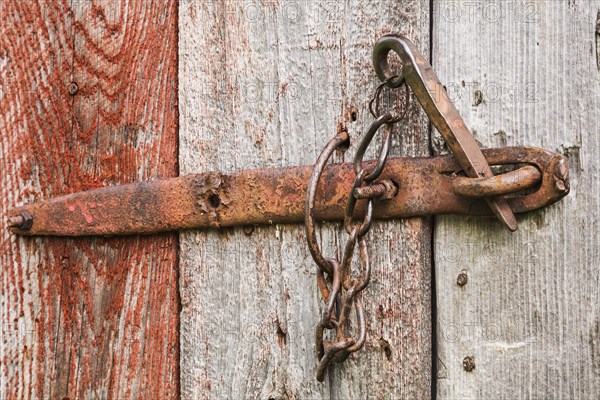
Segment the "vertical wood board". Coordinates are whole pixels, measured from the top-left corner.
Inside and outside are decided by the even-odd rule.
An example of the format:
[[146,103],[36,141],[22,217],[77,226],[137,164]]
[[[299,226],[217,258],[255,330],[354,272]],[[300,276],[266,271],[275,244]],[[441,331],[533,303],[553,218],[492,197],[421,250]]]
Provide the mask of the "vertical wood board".
[[[597,115],[600,104],[600,71],[597,57],[599,43],[596,25],[600,8],[599,1],[471,2],[437,1],[434,8],[433,49],[434,67],[478,141],[485,147],[508,146],[536,146],[564,154],[570,161],[571,193],[558,203],[545,209],[518,216],[519,230],[511,235],[494,219],[455,217],[436,217],[434,245],[437,288],[438,334],[438,395],[440,399],[521,398],[600,398],[600,296],[599,219],[599,181],[600,133]],[[476,365],[472,372],[465,372],[462,363],[465,356],[474,356]],[[462,269],[468,273],[468,283],[460,288],[455,281]],[[433,141],[436,150],[442,150],[439,137]]]
[[[431,387],[430,224],[424,219],[375,223],[370,238],[374,279],[365,293],[368,334],[365,348],[331,370],[324,384],[315,380],[314,330],[323,304],[316,289],[315,266],[309,254],[302,225],[293,225],[185,232],[181,233],[181,392],[184,399],[215,398],[329,399],[402,398],[430,398]],[[342,2],[229,2],[182,1],[179,16],[181,174],[214,170],[229,172],[247,168],[311,164],[340,125],[348,128],[353,142],[347,154],[335,153],[334,162],[349,161],[371,118],[366,105],[378,82],[371,64],[371,47],[382,34],[401,31],[411,37],[427,55],[429,45],[429,10],[428,1],[370,2],[353,0]],[[414,101],[408,119],[394,136],[393,155],[427,155],[429,151],[428,124]],[[340,224],[325,224],[319,233],[325,254],[336,255],[346,236]]]
[[87,189],[177,175],[177,3],[137,1],[16,1],[0,1],[0,216],[0,313],[2,322],[0,341],[0,398],[173,398],[178,396],[178,351],[177,234],[121,238],[24,238],[9,234],[4,216],[15,206]]

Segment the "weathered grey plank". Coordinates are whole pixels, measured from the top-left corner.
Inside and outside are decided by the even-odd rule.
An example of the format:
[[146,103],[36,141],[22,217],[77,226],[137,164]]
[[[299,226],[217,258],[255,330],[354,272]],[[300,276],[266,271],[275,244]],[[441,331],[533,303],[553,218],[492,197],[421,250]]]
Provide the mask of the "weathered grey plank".
[[[441,2],[434,6],[434,65],[467,123],[484,146],[533,145],[564,153],[570,158],[571,194],[554,206],[519,217],[520,229],[512,235],[491,219],[455,217],[437,218],[435,233],[435,263],[436,267],[439,353],[438,392],[440,398],[600,398],[600,356],[599,269],[599,168],[600,146],[597,116],[600,103],[600,73],[597,66],[596,20],[600,6],[599,1],[479,2]],[[475,357],[476,369],[468,373],[462,369],[462,360],[467,354]],[[465,287],[456,286],[456,277],[462,269],[468,270],[469,282]],[[483,101],[477,105],[475,90],[481,91]]]
[[[306,247],[302,226],[274,226],[252,230],[196,231],[181,233],[181,394],[185,399],[212,398],[430,398],[431,365],[430,274],[430,223],[416,219],[398,222],[376,223],[371,236],[374,278],[366,293],[368,337],[365,349],[334,370],[331,378],[322,384],[315,381],[314,328],[322,304],[315,286],[315,268]],[[423,51],[428,53],[429,11],[427,0],[398,3],[381,1],[311,2],[270,2],[264,3],[183,1],[180,6],[180,112],[181,134],[180,165],[182,174],[212,170],[231,171],[254,167],[312,164],[321,148],[341,123],[347,126],[355,143],[371,119],[365,105],[377,82],[370,60],[372,43],[382,34],[398,30],[412,37]],[[410,120],[392,149],[395,155],[428,155],[428,126],[414,104]],[[325,226],[321,233],[324,250],[332,254],[345,236],[337,224]],[[351,122],[352,111],[357,110],[358,121]],[[342,161],[344,156],[336,154],[335,161]]]

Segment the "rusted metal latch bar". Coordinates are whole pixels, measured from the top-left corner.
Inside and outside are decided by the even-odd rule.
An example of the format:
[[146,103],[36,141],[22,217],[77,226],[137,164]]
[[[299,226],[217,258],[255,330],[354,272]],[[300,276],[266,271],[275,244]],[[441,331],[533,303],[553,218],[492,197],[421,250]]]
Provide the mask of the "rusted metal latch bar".
[[[144,234],[191,228],[208,228],[255,224],[303,223],[306,190],[313,166],[249,170],[228,175],[213,172],[155,181],[102,188],[73,194],[21,207],[10,212],[9,224],[13,232],[26,235],[45,235],[68,236]],[[521,169],[488,178],[469,178],[461,175],[463,169],[453,155],[424,158],[389,158],[379,181],[381,195],[389,194],[390,183],[393,198],[376,200],[375,217],[380,219],[401,218],[439,214],[491,214],[485,200],[494,196],[505,196],[510,208],[517,213],[530,211],[552,204],[569,192],[567,160],[561,155],[530,147],[483,149],[483,154],[490,165],[523,164]],[[353,185],[354,177],[351,163],[330,165],[326,168],[317,191],[316,218],[322,220],[342,220],[348,194]],[[355,212],[360,216],[365,211],[361,200]]]
[[[348,193],[352,193],[351,209],[357,215],[364,215],[366,202],[377,218],[399,218],[449,213],[468,214],[485,214],[493,212],[510,231],[518,228],[514,213],[526,212],[554,203],[569,192],[567,160],[563,156],[535,148],[519,147],[481,150],[440,83],[431,66],[408,39],[401,35],[385,35],[375,44],[373,55],[374,67],[383,84],[393,88],[407,83],[454,155],[426,158],[405,158],[387,159],[391,136],[387,134],[378,162],[362,163],[365,148],[359,149],[358,163],[332,165],[326,168],[315,193],[311,187],[312,196],[321,199],[315,203],[314,217],[321,220],[352,220],[352,211],[347,211]],[[15,233],[31,235],[81,236],[92,235],[144,234],[191,228],[202,228],[257,224],[294,223],[304,221],[306,193],[313,166],[243,171],[229,175],[214,172],[158,181],[103,188],[65,196],[13,210],[10,214],[8,224]],[[399,120],[387,115],[377,115],[367,135],[367,147],[379,127]],[[399,77],[391,72],[387,58],[391,50],[401,57],[403,67]],[[520,169],[494,177],[490,165],[523,164]],[[359,170],[369,175],[359,176]],[[364,180],[369,185],[357,185]]]

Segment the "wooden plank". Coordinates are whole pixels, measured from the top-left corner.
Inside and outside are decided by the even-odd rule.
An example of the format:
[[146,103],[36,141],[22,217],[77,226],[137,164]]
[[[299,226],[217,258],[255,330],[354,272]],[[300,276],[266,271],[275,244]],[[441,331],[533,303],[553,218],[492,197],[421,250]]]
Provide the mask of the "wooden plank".
[[[597,42],[596,23],[600,2],[594,1],[486,2],[437,2],[434,11],[434,66],[466,121],[483,146],[532,145],[563,153],[570,159],[571,193],[557,205],[518,217],[519,230],[512,235],[493,219],[454,217],[437,218],[435,232],[435,264],[437,291],[439,361],[437,382],[439,398],[600,398],[600,322],[598,289],[600,277],[598,210],[600,204],[597,160],[600,155],[600,146],[597,113],[600,103],[600,75],[596,62]],[[474,356],[476,365],[471,373],[461,367],[464,356]],[[457,276],[464,268],[470,281],[463,287],[456,286]]]
[[[75,1],[12,1],[1,2],[0,49],[0,172],[0,214],[15,206],[81,190],[177,174],[177,5],[173,3],[138,1],[107,2]],[[26,238],[9,235],[4,217],[0,223],[1,329],[0,398],[173,398],[178,396],[178,348],[177,237],[174,233],[149,237],[64,239],[60,238]]]
[[[323,384],[315,380],[314,330],[320,314],[321,300],[316,289],[315,269],[306,244],[302,225],[183,232],[181,236],[181,392],[184,399],[217,398],[325,398],[363,399],[368,398],[430,398],[431,362],[430,277],[430,222],[415,218],[410,220],[376,223],[370,235],[374,271],[372,285],[365,291],[368,332],[366,348],[335,368]],[[335,161],[349,160],[371,119],[366,105],[378,82],[371,64],[372,45],[384,33],[400,31],[414,39],[421,50],[428,53],[429,1],[388,2],[384,1],[308,2],[200,2],[188,0],[179,5],[181,137],[180,165],[182,174],[215,170],[228,172],[254,167],[313,164],[321,148],[341,124],[348,128],[354,144],[347,155],[334,155]],[[394,139],[393,155],[428,155],[428,127],[417,104],[413,103],[409,121]],[[327,224],[320,232],[325,253],[334,255],[346,236],[339,224]]]

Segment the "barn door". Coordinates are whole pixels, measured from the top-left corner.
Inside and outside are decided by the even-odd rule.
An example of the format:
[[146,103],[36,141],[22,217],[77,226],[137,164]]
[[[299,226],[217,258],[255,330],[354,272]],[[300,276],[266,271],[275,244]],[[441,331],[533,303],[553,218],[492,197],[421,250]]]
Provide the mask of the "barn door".
[[[219,231],[191,231],[181,233],[181,394],[185,399],[210,398],[312,398],[429,398],[431,390],[431,363],[430,222],[420,219],[376,223],[371,233],[374,280],[365,294],[368,330],[366,348],[332,371],[324,384],[315,380],[314,330],[321,304],[315,281],[315,267],[305,243],[303,226],[295,225],[238,228]],[[383,2],[379,1],[315,2],[211,2],[185,1],[180,4],[179,31],[180,168],[182,174],[214,170],[231,171],[259,167],[313,164],[321,148],[342,123],[354,140],[350,155],[372,119],[366,106],[377,82],[371,62],[372,44],[383,34],[400,29],[411,37],[426,55],[429,47],[429,1]],[[428,125],[417,104],[413,104],[411,113],[393,147],[393,155],[429,155]],[[319,232],[325,252],[337,253],[346,233],[339,224],[325,224]],[[335,161],[350,161],[337,156]]]
[[[596,117],[600,96],[600,1],[479,2],[446,0],[368,1],[170,1],[0,1],[0,274],[0,398],[226,398],[303,399],[424,398],[598,398],[600,394],[600,324],[598,316],[598,159],[600,150]],[[343,125],[352,137],[351,155],[371,120],[366,106],[377,82],[371,63],[372,45],[383,33],[405,33],[429,58],[468,126],[483,146],[531,145],[562,153],[570,159],[571,194],[557,205],[519,217],[520,230],[512,235],[493,219],[461,216],[376,222],[370,234],[373,279],[365,294],[368,338],[364,349],[330,370],[324,383],[315,381],[314,329],[322,306],[315,282],[315,269],[300,225],[257,226],[114,238],[27,238],[9,234],[4,216],[14,206],[93,188],[213,170],[230,172],[244,169],[312,164],[326,141]],[[446,152],[442,142],[414,100],[406,120],[398,127],[391,156],[424,156]],[[318,235],[325,253],[337,254],[346,235],[339,223],[322,224]],[[336,154],[334,162],[349,161],[348,155]]]

